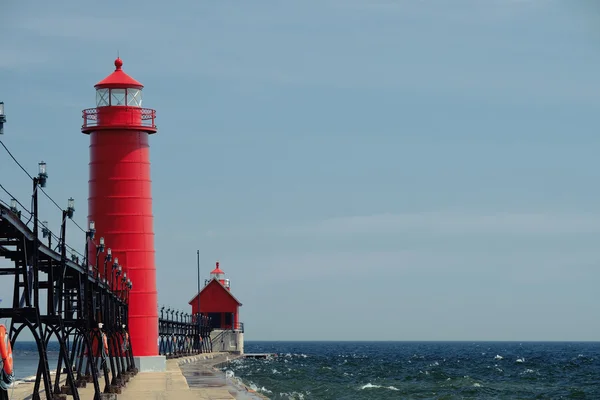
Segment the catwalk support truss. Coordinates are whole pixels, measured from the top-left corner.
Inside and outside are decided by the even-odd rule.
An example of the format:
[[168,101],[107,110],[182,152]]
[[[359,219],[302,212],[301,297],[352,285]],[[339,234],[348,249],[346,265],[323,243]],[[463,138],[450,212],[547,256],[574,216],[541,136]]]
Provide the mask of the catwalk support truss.
[[[104,393],[118,393],[131,376],[137,373],[127,331],[127,302],[131,284],[115,269],[107,274],[105,259],[103,275],[96,258],[96,267],[90,265],[90,260],[85,259],[81,266],[77,260],[68,260],[65,240],[68,211],[63,211],[60,241],[56,246],[58,253],[38,239],[37,186],[34,179],[32,230],[21,220],[20,214],[0,203],[0,257],[4,259],[0,273],[1,279],[15,278],[11,308],[0,308],[0,319],[10,318],[10,339],[13,346],[26,329],[34,338],[39,356],[38,370],[31,399],[40,399],[40,391],[44,390],[46,399],[61,399],[69,395],[76,400],[80,399],[78,389],[90,384],[94,387],[94,399],[102,399]],[[49,365],[47,349],[50,340],[58,341],[59,353],[56,365]],[[7,400],[9,393],[0,389],[0,400]],[[10,301],[5,296],[4,307]],[[49,373],[55,369],[56,374]]]

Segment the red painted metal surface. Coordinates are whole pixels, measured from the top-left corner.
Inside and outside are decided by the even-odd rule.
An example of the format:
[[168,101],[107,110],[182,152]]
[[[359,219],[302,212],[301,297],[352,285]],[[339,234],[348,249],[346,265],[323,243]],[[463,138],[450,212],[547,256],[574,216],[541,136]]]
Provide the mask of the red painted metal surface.
[[123,63],[121,59],[117,58],[114,63],[115,67],[115,71],[94,86],[96,89],[101,88],[127,88],[125,87],[141,89],[144,87],[141,83],[122,71],[122,67]]
[[[137,107],[119,106],[108,106],[84,111],[84,124],[81,131],[90,135],[90,171],[88,204],[89,210],[88,221],[96,221],[96,240],[104,236],[107,249],[111,247],[113,256],[117,259],[133,285],[129,298],[129,326],[130,338],[135,356],[157,356],[158,324],[157,294],[149,152],[148,135],[157,131],[154,123],[155,111]],[[142,86],[130,77],[121,81],[115,79],[109,80],[112,87],[127,87],[132,81]],[[90,245],[90,260],[95,260],[95,249]],[[118,58],[115,63],[117,70],[111,76],[120,70],[122,63]],[[144,126],[145,116],[150,116],[151,126]],[[92,126],[88,121],[95,121]]]

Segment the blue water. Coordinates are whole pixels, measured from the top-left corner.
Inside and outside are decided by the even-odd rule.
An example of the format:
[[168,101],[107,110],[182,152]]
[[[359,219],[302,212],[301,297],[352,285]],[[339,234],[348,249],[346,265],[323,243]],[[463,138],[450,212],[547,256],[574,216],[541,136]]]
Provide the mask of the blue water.
[[[274,400],[283,399],[371,399],[375,400],[402,399],[600,399],[600,343],[549,343],[421,342],[246,342],[245,349],[246,353],[276,353],[280,356],[270,360],[237,360],[226,367],[252,387]],[[19,342],[14,349],[15,371],[19,380],[36,374],[38,358],[34,342]],[[56,342],[49,345],[49,359],[53,370],[58,355]]]
[[[35,342],[17,341],[13,349],[13,366],[15,377],[18,380],[29,378],[36,375],[39,359],[37,348]],[[48,348],[47,354],[49,360],[50,370],[54,370],[57,364],[59,351],[59,347],[57,342],[50,342]]]
[[246,353],[279,353],[273,360],[237,360],[225,367],[252,387],[272,399],[445,399],[600,399],[600,343],[549,343],[421,342],[246,342],[245,349]]

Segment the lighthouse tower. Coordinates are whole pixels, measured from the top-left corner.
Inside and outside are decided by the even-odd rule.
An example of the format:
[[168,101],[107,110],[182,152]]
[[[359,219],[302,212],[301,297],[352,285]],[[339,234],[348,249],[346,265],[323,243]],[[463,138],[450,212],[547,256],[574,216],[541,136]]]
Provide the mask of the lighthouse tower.
[[[88,222],[95,222],[96,238],[103,237],[107,248],[111,248],[113,256],[132,283],[129,299],[129,317],[128,325],[133,352],[140,371],[164,369],[164,357],[158,356],[158,316],[150,167],[148,137],[158,131],[155,122],[156,110],[142,108],[142,84],[122,71],[123,61],[117,57],[114,72],[96,84],[96,107],[84,110],[82,132],[90,136],[89,189],[88,205],[89,209]],[[90,244],[89,259],[93,265],[96,259],[96,249]],[[110,267],[105,276],[108,282],[112,282]],[[102,277],[106,273],[100,264],[98,269]]]

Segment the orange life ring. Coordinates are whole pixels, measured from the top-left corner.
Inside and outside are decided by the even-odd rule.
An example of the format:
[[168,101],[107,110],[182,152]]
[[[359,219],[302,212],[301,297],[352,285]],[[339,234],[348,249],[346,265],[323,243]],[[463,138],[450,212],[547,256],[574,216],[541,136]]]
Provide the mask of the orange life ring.
[[107,338],[106,334],[102,333],[102,337],[103,345],[104,354],[108,355],[108,345]]
[[3,367],[4,372],[8,375],[12,375],[13,371],[13,356],[10,341],[8,337],[6,328],[4,325],[0,325],[0,355],[2,359]]

